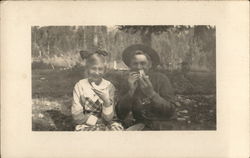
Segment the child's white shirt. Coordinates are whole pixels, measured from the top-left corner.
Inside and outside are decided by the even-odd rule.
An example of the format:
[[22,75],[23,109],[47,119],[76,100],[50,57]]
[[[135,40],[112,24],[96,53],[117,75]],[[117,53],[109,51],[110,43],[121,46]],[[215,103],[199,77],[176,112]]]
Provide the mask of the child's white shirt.
[[[114,94],[109,94],[110,92],[115,91],[115,89],[111,82],[108,81],[104,79],[102,79],[101,83],[98,85],[91,85],[91,82],[90,84],[87,78],[85,79],[83,79],[76,83],[73,93],[73,104],[71,109],[72,111],[73,116],[76,115],[76,116],[83,115],[83,111],[86,110],[91,110],[86,106],[81,104],[81,97],[88,98],[95,102],[98,100],[102,105],[103,101],[93,90],[93,86],[94,88],[102,91],[106,91],[106,93],[108,93],[112,100],[114,99]],[[113,106],[108,108],[103,108],[103,113],[107,115],[113,112]],[[93,118],[93,116],[90,116],[87,120],[87,122],[94,119]],[[83,116],[79,118],[82,118],[83,120]],[[96,118],[95,121],[91,121],[94,122],[96,122]]]

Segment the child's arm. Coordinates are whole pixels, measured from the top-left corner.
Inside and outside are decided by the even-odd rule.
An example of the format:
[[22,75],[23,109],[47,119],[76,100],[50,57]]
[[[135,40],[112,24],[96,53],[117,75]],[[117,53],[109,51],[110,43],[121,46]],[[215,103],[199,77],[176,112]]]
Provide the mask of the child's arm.
[[114,109],[112,104],[111,106],[107,107],[103,106],[102,115],[103,119],[104,119],[108,122],[109,122],[113,119],[114,113]]
[[112,120],[114,116],[114,112],[115,98],[115,88],[111,83],[109,87],[108,86],[109,92],[109,102],[105,103],[104,101],[104,105],[102,109],[103,109],[102,112],[102,116],[105,120],[109,122],[110,121]]
[[74,88],[73,93],[73,103],[71,109],[72,115],[74,120],[76,124],[83,124],[85,123],[89,125],[95,125],[98,119],[96,116],[92,115],[84,115],[83,113],[83,109],[84,111],[82,104],[83,106],[85,104],[85,100],[84,96],[81,96],[81,91],[79,87],[79,83],[77,83]]

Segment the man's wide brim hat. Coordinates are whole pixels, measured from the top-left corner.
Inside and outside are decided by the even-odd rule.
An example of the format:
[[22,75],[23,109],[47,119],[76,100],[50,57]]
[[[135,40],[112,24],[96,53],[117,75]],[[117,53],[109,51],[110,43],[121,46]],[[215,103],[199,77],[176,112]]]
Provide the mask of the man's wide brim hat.
[[152,67],[156,67],[160,63],[160,59],[158,53],[153,49],[152,48],[142,44],[134,44],[136,45],[132,45],[128,47],[123,51],[122,55],[122,59],[124,63],[128,66],[129,66],[131,59],[135,54],[138,51],[140,51],[148,55],[151,59],[152,63]]

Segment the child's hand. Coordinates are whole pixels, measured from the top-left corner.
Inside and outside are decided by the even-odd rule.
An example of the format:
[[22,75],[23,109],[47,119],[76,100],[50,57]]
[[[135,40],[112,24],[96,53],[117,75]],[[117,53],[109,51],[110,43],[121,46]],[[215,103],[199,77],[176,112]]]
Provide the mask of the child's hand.
[[152,97],[155,93],[153,86],[151,82],[147,76],[144,76],[140,78],[139,81],[140,81],[139,84],[140,82],[140,87],[143,93],[148,97]]
[[137,81],[137,79],[138,81],[140,76],[138,72],[130,72],[129,75],[128,79],[129,87],[132,92],[134,92],[138,85]]
[[111,105],[109,98],[109,94],[107,90],[102,91],[92,88],[93,91],[103,100],[104,104],[105,105],[109,105],[107,106]]

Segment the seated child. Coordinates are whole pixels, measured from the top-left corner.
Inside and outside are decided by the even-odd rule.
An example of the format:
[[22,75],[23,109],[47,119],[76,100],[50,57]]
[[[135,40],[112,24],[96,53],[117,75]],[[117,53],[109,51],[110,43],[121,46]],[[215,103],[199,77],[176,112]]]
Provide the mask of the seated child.
[[121,124],[114,121],[115,113],[114,109],[115,103],[115,98],[114,100],[115,92],[115,87],[108,81],[103,78],[105,70],[105,57],[107,54],[107,52],[101,51],[96,51],[95,53],[91,53],[85,51],[81,52],[81,57],[86,60],[86,68],[88,77],[77,82],[74,88],[73,93],[73,104],[71,108],[73,118],[76,124],[75,131],[95,131],[118,130],[124,130]]

